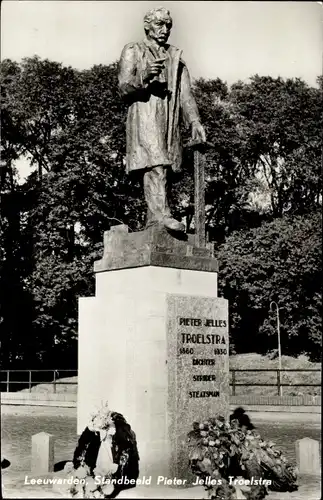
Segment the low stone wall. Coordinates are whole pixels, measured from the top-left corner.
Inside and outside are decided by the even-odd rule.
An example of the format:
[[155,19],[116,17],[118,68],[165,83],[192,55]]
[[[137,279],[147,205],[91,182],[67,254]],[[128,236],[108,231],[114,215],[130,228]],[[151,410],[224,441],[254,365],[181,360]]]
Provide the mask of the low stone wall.
[[17,405],[40,406],[67,407],[76,407],[77,403],[77,394],[68,393],[66,394],[40,393],[18,392],[5,392],[1,394],[1,404],[6,405]]
[[[264,396],[251,395],[249,396],[230,396],[230,406],[232,410],[238,406],[242,406],[245,410],[252,411],[274,411],[298,413],[321,413],[321,400],[319,396]],[[68,407],[75,408],[77,405],[77,394],[70,393],[58,394],[49,393],[9,392],[5,392],[1,394],[1,404],[6,405],[46,406],[61,407]]]
[[238,396],[230,396],[230,405],[231,409],[241,406],[247,411],[283,412],[298,413],[310,413],[321,414],[321,400],[320,396],[312,396],[308,395],[300,396],[271,396],[249,395],[242,395]]
[[304,396],[266,396],[254,395],[242,395],[230,396],[230,404],[238,406],[254,405],[287,406],[321,406],[321,396],[302,395]]
[[[239,404],[238,406],[242,406],[245,411],[252,412],[257,412],[290,413],[301,414],[299,413],[308,414],[321,414],[321,406],[294,406],[272,405],[257,405],[243,404]],[[237,404],[230,403],[230,410],[233,411],[237,406]]]

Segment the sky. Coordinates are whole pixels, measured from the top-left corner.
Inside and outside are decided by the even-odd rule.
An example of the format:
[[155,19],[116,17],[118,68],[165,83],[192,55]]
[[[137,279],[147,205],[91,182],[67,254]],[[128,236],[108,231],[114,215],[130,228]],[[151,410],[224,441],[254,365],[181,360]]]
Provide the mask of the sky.
[[117,60],[124,45],[129,42],[143,39],[143,15],[151,8],[162,5],[170,9],[174,23],[170,42],[184,50],[183,54],[193,78],[201,77],[210,78],[219,77],[230,84],[239,79],[245,80],[254,74],[288,77],[301,77],[314,86],[317,76],[322,73],[323,38],[322,33],[322,2],[296,1],[285,2],[243,1],[142,1],[14,0],[4,0],[2,4],[1,21],[1,57],[16,60],[37,54],[41,57],[61,62],[79,69],[89,68],[95,64],[108,64]]
[[[230,85],[239,79],[246,80],[254,74],[286,77],[301,77],[311,85],[316,85],[316,79],[322,72],[323,36],[322,24],[323,16],[322,2],[298,1],[283,2],[249,1],[107,1],[95,0],[89,1],[67,0],[3,0],[1,6],[1,59],[10,58],[17,61],[35,54],[80,69],[90,68],[95,64],[109,64],[119,59],[123,46],[127,43],[140,40],[144,37],[143,24],[143,15],[153,7],[163,6],[169,9],[173,18],[173,29],[169,42],[183,50],[183,55],[193,79],[198,77],[211,78],[219,77]],[[23,159],[17,164],[22,180],[30,171],[29,162]]]

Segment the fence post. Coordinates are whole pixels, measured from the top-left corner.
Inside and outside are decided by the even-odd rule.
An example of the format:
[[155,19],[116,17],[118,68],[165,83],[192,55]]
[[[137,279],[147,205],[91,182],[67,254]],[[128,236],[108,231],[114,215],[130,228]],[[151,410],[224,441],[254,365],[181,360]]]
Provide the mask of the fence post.
[[53,387],[53,392],[56,393],[56,370],[54,370],[54,374]]
[[282,395],[281,394],[281,384],[280,375],[280,371],[281,370],[277,369],[277,380],[278,396]]
[[31,394],[31,370],[29,370],[29,391]]
[[6,391],[9,392],[9,370],[7,370],[7,376],[6,387]]
[[52,435],[45,432],[41,432],[32,436],[32,442],[31,465],[31,472],[37,474],[47,474],[54,471],[54,451],[55,437]]
[[235,396],[236,394],[236,385],[235,385],[236,383],[235,370],[232,370],[232,395]]

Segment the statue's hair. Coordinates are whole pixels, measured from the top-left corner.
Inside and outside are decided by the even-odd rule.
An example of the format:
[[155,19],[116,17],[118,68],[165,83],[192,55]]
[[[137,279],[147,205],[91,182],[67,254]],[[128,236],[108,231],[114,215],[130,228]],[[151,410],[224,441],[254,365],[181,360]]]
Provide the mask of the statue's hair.
[[158,7],[153,9],[152,9],[145,14],[144,19],[144,23],[145,29],[146,31],[146,25],[147,25],[156,17],[156,13],[159,12],[170,18],[171,22],[172,20],[169,10],[163,7]]

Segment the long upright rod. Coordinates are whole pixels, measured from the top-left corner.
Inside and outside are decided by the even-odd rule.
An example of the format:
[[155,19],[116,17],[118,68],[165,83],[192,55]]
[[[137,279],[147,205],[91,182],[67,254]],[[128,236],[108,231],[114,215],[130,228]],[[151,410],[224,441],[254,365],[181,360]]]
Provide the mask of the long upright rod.
[[195,200],[195,242],[196,246],[201,248],[205,248],[205,182],[204,159],[204,154],[199,151],[200,150],[194,149],[194,166]]

